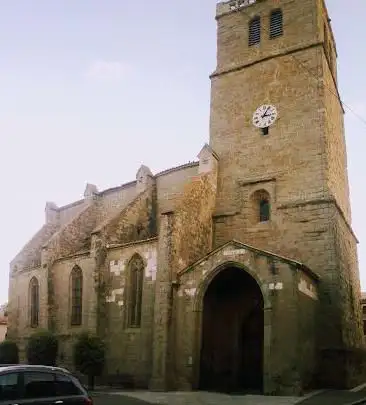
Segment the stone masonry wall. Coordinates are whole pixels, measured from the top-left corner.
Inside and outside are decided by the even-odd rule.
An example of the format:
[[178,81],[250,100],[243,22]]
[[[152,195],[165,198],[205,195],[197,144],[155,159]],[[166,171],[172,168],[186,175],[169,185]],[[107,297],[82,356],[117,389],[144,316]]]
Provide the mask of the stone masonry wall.
[[23,269],[29,269],[38,267],[41,263],[41,254],[42,246],[56,233],[59,228],[57,224],[44,224],[41,228],[22,249],[16,257],[12,261],[10,265],[11,271],[15,271]]
[[[96,295],[94,283],[94,261],[88,252],[83,254],[74,256],[68,259],[63,259],[55,262],[52,269],[55,295],[55,332],[60,340],[59,363],[73,370],[72,345],[77,335],[83,331],[96,332]],[[71,326],[71,289],[70,278],[71,272],[76,265],[81,268],[83,276],[83,290],[82,313],[82,324],[79,326]]]
[[133,242],[134,241],[146,239],[156,236],[156,196],[155,187],[152,187],[141,193],[125,208],[111,219],[108,219],[97,228],[94,233],[100,232],[105,235],[108,242],[113,244]]
[[[9,283],[9,335],[15,338],[28,336],[36,330],[28,328],[29,296],[28,292],[29,282],[33,274],[37,274],[40,283],[41,303],[41,320],[40,327],[52,327],[61,339],[60,348],[60,363],[71,367],[71,353],[73,339],[80,330],[85,328],[95,332],[97,325],[97,297],[94,282],[96,263],[91,248],[92,231],[104,229],[100,239],[105,249],[106,241],[110,244],[127,243],[133,240],[139,240],[156,235],[157,217],[156,219],[157,196],[154,187],[136,198],[136,181],[123,186],[103,191],[88,201],[84,199],[58,209],[58,221],[44,225],[11,263],[11,277]],[[197,163],[167,171],[158,175],[160,210],[170,206],[178,193],[182,191],[186,182],[190,180],[191,175],[197,172]],[[81,328],[71,328],[68,321],[69,313],[69,275],[74,263],[79,263],[83,271],[85,288],[87,292],[85,295],[83,324]],[[24,350],[25,341],[21,340],[20,344]],[[135,350],[141,350],[139,344]],[[103,264],[101,270],[106,269]]]
[[351,224],[351,214],[348,177],[347,176],[347,162],[346,143],[344,129],[344,122],[342,106],[337,96],[337,89],[328,64],[327,58],[323,56],[323,66],[322,66],[324,78],[323,94],[324,100],[324,109],[318,114],[323,116],[323,128],[326,147],[327,169],[327,174],[328,187],[331,195],[335,198],[347,221]]
[[[350,215],[342,112],[338,100],[325,89],[327,85],[336,93],[336,88],[324,55],[323,40],[324,11],[322,2],[313,0],[282,1],[284,32],[280,38],[270,40],[266,31],[270,9],[268,1],[258,2],[240,12],[223,15],[218,18],[218,66],[212,77],[211,130],[210,144],[219,156],[220,165],[215,223],[215,246],[234,238],[261,248],[299,260],[321,275],[320,292],[319,347],[343,345],[342,319],[350,314],[348,306],[341,304],[343,285],[352,283],[352,276],[341,270],[342,262],[355,263],[351,238],[334,223],[334,197],[348,219]],[[265,136],[252,124],[252,116],[257,106],[268,103],[275,105],[278,111],[278,120],[269,128],[269,134]],[[253,221],[253,193],[262,189],[269,193],[271,205],[271,220],[264,224]],[[263,29],[260,46],[248,47],[248,21],[255,15],[261,16]],[[340,258],[338,245],[348,246],[347,260]]]
[[[107,306],[108,332],[106,339],[108,349],[107,356],[106,374],[116,376],[120,375],[122,379],[133,381],[138,386],[147,386],[151,375],[152,367],[152,339],[154,315],[154,305],[155,283],[157,267],[157,260],[156,241],[151,241],[131,244],[118,248],[110,249],[106,260],[109,273],[109,292],[107,298]],[[139,254],[145,262],[145,274],[143,288],[142,309],[141,328],[126,328],[126,295],[128,287],[127,282],[128,263],[134,254]]]
[[136,182],[131,182],[126,185],[112,189],[102,192],[102,196],[100,197],[101,205],[101,221],[105,220],[109,215],[115,214],[125,208],[129,204],[130,204],[137,195],[136,188]]
[[157,198],[158,220],[161,213],[171,211],[175,209],[175,203],[183,193],[186,184],[190,182],[190,179],[198,174],[198,163],[192,164],[183,167],[182,169],[171,171],[165,174],[158,175],[156,179],[157,191]]
[[75,202],[59,208],[58,212],[60,225],[65,225],[69,222],[73,220],[86,206],[87,204],[85,200],[80,200]]
[[317,349],[317,329],[319,305],[319,296],[318,285],[305,274],[302,272],[298,272],[298,296],[297,319],[299,329],[298,334],[299,339],[298,344],[298,361],[299,367],[298,371],[302,382],[302,387],[304,391],[306,391],[313,387],[316,380],[317,365],[317,358],[318,354]]
[[[250,64],[261,59],[277,55],[301,47],[305,47],[310,45],[319,39],[316,0],[281,0],[281,4],[276,4],[269,0],[264,0],[247,7],[238,12],[227,14],[229,11],[229,3],[217,4],[218,29],[217,34],[218,38],[217,47],[217,71],[222,71],[245,64]],[[270,10],[280,7],[284,10],[284,17],[285,35],[273,41],[268,38]],[[261,46],[248,47],[248,23],[252,18],[260,15],[262,22]],[[262,85],[262,77],[260,81]]]
[[66,257],[80,251],[87,250],[90,248],[90,238],[92,230],[93,230],[98,222],[98,206],[96,203],[92,203],[84,208],[73,221],[70,222],[65,226],[50,239],[47,244],[48,258],[50,263],[59,258]]
[[[315,313],[317,305],[317,285],[313,279],[301,271],[282,261],[261,253],[229,244],[225,247],[217,250],[182,273],[179,277],[179,285],[176,296],[176,329],[175,333],[176,353],[174,369],[177,376],[175,389],[199,388],[199,380],[201,333],[201,322],[204,292],[212,277],[212,273],[218,268],[226,263],[236,263],[256,279],[262,291],[264,302],[264,393],[278,395],[298,393],[311,382],[315,371]],[[275,266],[275,273],[270,269]]]
[[37,278],[39,285],[40,311],[39,316],[39,328],[47,328],[48,315],[47,312],[48,287],[47,278],[47,271],[40,267],[31,270],[18,272],[16,275],[11,276],[10,280],[9,303],[9,315],[10,321],[8,331],[9,338],[14,339],[19,345],[21,362],[26,361],[25,352],[25,346],[26,340],[31,334],[35,332],[35,328],[30,327],[29,283],[33,277]]
[[[298,64],[291,56],[287,55],[262,62],[260,65],[252,65],[242,70],[221,76],[212,78],[211,145],[220,157],[220,169],[218,183],[217,211],[221,214],[235,213],[242,205],[239,183],[255,184],[255,182],[276,180],[275,196],[271,196],[272,200],[278,204],[302,199],[305,190],[308,200],[327,196],[322,150],[321,117],[315,113],[309,113],[309,104],[314,111],[322,107],[322,103],[317,82],[304,70],[300,70]],[[257,107],[266,103],[271,103],[277,107],[279,118],[269,130],[269,135],[265,136],[252,124],[252,116]],[[296,58],[311,71],[317,72],[321,50],[317,48],[297,52]],[[258,87],[258,76],[261,83]]]
[[207,253],[212,249],[212,215],[215,205],[216,192],[215,175],[210,173],[193,178],[191,183],[187,184],[173,217],[172,244],[172,261],[171,263],[173,275],[198,259]]
[[334,210],[334,229],[336,245],[337,262],[338,264],[339,283],[341,290],[340,302],[343,307],[343,315],[342,320],[343,326],[342,330],[343,334],[343,341],[346,347],[354,348],[363,346],[363,339],[362,314],[360,302],[361,302],[361,293],[358,264],[357,247],[355,236],[351,232],[345,221],[335,207]]

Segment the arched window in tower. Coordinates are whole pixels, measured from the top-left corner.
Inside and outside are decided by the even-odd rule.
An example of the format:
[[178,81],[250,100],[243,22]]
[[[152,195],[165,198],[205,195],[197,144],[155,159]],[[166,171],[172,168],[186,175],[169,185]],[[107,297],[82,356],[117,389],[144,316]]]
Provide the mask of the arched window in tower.
[[261,22],[260,17],[257,16],[252,19],[249,23],[249,46],[252,46],[256,44],[260,43],[261,37]]
[[141,256],[136,253],[131,259],[128,268],[128,283],[127,306],[127,327],[140,327],[141,323],[142,301],[142,296],[144,273],[144,262]]
[[30,314],[29,312],[30,320],[30,326],[33,328],[38,327],[39,323],[39,283],[36,277],[33,277],[30,282],[29,287],[29,298]]
[[270,203],[268,198],[266,197],[264,197],[260,199],[259,206],[259,222],[264,222],[269,221],[270,217]]
[[283,35],[283,14],[281,9],[276,9],[271,12],[270,19],[270,37],[271,39],[276,38]]
[[70,277],[70,281],[71,315],[70,320],[72,326],[77,326],[82,324],[82,309],[83,287],[83,276],[81,268],[76,265],[71,272]]
[[266,222],[270,220],[271,212],[270,195],[266,190],[262,189],[254,192],[251,199],[252,201],[253,216],[252,217],[253,223]]

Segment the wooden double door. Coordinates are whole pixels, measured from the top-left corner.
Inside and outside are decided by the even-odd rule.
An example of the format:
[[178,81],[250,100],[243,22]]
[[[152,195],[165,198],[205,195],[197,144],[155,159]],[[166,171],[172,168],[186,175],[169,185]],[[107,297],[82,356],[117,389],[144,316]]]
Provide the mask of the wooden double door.
[[261,393],[263,389],[263,338],[264,332],[263,297],[260,288],[254,279],[242,269],[233,267],[222,270],[211,282],[207,289],[204,298],[202,320],[202,333],[200,363],[200,371],[199,388],[203,390],[236,393],[250,392],[255,393]]

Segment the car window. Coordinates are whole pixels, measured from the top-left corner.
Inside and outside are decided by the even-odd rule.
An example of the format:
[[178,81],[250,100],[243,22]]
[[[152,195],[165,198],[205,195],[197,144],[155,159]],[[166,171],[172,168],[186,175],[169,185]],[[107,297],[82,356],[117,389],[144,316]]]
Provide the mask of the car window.
[[83,395],[82,391],[71,377],[61,374],[56,374],[56,386],[57,396],[72,396]]
[[1,374],[0,377],[0,401],[5,400],[14,400],[18,399],[19,395],[18,384],[19,378],[19,374],[17,373],[9,373],[5,374]]
[[53,373],[42,372],[34,371],[25,371],[24,374],[24,392],[25,398],[30,399],[36,398],[55,397],[56,395],[56,391],[55,378]]

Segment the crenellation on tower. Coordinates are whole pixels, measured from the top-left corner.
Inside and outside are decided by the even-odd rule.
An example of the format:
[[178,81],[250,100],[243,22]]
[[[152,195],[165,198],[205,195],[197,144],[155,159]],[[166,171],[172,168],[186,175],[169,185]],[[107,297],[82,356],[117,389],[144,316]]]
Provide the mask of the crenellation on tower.
[[216,6],[216,18],[218,18],[222,16],[223,15],[228,14],[233,12],[237,12],[241,10],[246,9],[250,6],[260,2],[264,0],[228,0],[230,1],[225,1],[217,3]]

